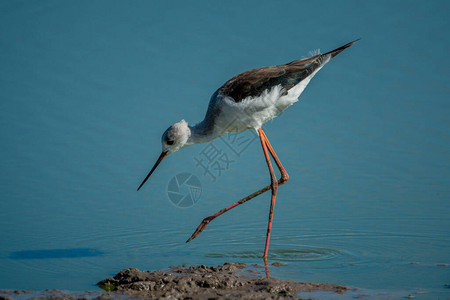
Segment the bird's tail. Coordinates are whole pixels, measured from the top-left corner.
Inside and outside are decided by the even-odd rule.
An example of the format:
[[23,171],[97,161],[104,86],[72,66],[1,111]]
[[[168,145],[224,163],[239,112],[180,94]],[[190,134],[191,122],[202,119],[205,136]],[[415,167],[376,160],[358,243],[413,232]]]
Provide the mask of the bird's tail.
[[334,57],[341,52],[352,45],[356,42],[360,40],[360,38],[359,38],[336,49],[326,53],[321,56],[324,56],[331,55],[330,59]]

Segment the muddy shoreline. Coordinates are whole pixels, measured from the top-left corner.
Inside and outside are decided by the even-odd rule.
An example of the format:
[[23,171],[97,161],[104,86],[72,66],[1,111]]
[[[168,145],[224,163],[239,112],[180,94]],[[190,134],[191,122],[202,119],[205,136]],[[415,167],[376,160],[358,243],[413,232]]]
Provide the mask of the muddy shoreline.
[[266,268],[256,265],[247,266],[243,263],[227,263],[217,267],[200,266],[194,267],[173,266],[167,272],[159,271],[141,271],[131,268],[120,272],[115,276],[99,282],[99,286],[114,288],[114,291],[131,295],[144,296],[153,299],[165,298],[182,299],[271,299],[297,298],[298,292],[308,292],[325,291],[343,293],[350,289],[348,287],[324,283],[303,283],[287,280],[281,280],[271,277],[267,278]]
[[[305,299],[305,293],[314,292],[328,292],[342,294],[354,288],[326,283],[304,283],[270,277],[267,266],[249,265],[242,263],[226,263],[216,267],[202,266],[192,267],[174,266],[165,271],[143,271],[133,268],[122,270],[113,277],[102,280],[96,284],[105,291],[77,293],[57,290],[48,290],[41,292],[15,291],[0,291],[0,300],[17,298],[25,299],[136,299],[244,299]],[[298,296],[302,291],[302,298]]]

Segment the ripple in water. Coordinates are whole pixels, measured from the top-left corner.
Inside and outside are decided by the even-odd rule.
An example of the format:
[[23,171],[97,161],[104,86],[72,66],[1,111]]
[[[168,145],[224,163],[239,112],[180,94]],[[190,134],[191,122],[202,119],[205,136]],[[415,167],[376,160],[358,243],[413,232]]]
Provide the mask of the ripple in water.
[[[303,247],[300,249],[275,249],[269,251],[269,259],[273,260],[282,261],[316,261],[329,260],[344,255],[341,251],[334,249],[329,248],[311,247]],[[225,253],[210,253],[205,255],[206,257],[211,258],[225,258],[248,259],[262,259],[262,253],[259,249],[254,251],[245,251]]]

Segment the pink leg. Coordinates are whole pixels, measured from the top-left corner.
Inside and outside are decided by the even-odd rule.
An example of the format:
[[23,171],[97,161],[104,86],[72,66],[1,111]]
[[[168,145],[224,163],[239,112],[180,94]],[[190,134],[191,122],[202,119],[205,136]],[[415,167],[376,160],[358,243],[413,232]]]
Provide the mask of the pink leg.
[[269,151],[274,159],[280,171],[282,176],[278,183],[280,185],[284,184],[289,179],[289,175],[288,174],[282,165],[280,161],[272,147],[264,132],[261,128],[260,130],[260,134],[261,132],[264,137],[265,141]]
[[[259,195],[273,188],[271,184],[259,190],[248,196],[229,206],[210,216],[205,218],[197,228],[190,238],[186,241],[188,242],[197,237],[206,227],[212,220],[235,207],[246,202]],[[261,140],[261,144],[267,146],[270,153],[274,159],[280,171],[282,176],[277,182],[278,186],[283,184],[290,178],[276,155],[265,134],[262,129],[259,129],[258,132]],[[268,248],[268,243],[266,239],[266,245]],[[264,152],[265,147],[263,145],[263,150]],[[267,256],[266,252],[264,256]],[[267,151],[265,149],[265,154]]]
[[261,128],[258,130],[260,137],[261,143],[265,157],[269,170],[271,178],[271,191],[272,189],[271,202],[269,216],[268,227],[266,237],[266,241],[264,253],[264,258],[267,258],[272,226],[273,219],[273,215],[275,204],[278,185],[277,179],[273,169],[269,154],[267,148],[267,139]]
[[[275,185],[273,178],[277,179],[276,178],[271,164],[270,159],[265,148],[266,145],[269,151],[274,159],[280,171],[282,176],[280,180],[282,184],[286,182],[289,178],[289,176],[286,171],[282,165],[265,134],[263,130],[259,128],[259,133],[262,141],[264,140],[264,144],[262,143],[263,148],[267,163],[271,174],[272,182],[272,195],[269,216],[268,228],[267,232],[265,249],[264,254],[267,270],[268,270],[267,263],[268,250],[269,246],[272,225],[274,208],[275,205],[278,182],[275,181]],[[266,275],[268,276],[268,271]]]
[[263,258],[265,269],[266,278],[270,278],[270,272],[268,262],[267,257],[265,257]]

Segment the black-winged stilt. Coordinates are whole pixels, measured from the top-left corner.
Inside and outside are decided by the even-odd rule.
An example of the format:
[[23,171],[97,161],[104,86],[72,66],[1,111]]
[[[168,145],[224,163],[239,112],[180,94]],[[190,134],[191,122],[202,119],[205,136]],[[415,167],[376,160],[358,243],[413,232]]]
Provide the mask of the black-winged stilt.
[[[183,120],[169,127],[162,136],[162,153],[151,170],[138,188],[138,191],[166,156],[187,146],[200,143],[204,143],[228,133],[252,129],[257,130],[271,177],[271,184],[212,215],[204,219],[187,242],[198,236],[213,219],[233,208],[271,189],[272,191],[268,225],[264,254],[267,259],[275,203],[278,186],[283,184],[290,178],[282,165],[261,127],[265,123],[274,118],[281,112],[294,103],[298,101],[298,98],[316,73],[335,56],[356,42],[356,40],[322,55],[318,54],[308,58],[291,62],[287,64],[250,70],[233,77],[215,92],[211,98],[204,120],[194,126],[189,126],[187,122]],[[277,180],[270,158],[269,152],[281,173],[281,178]]]

